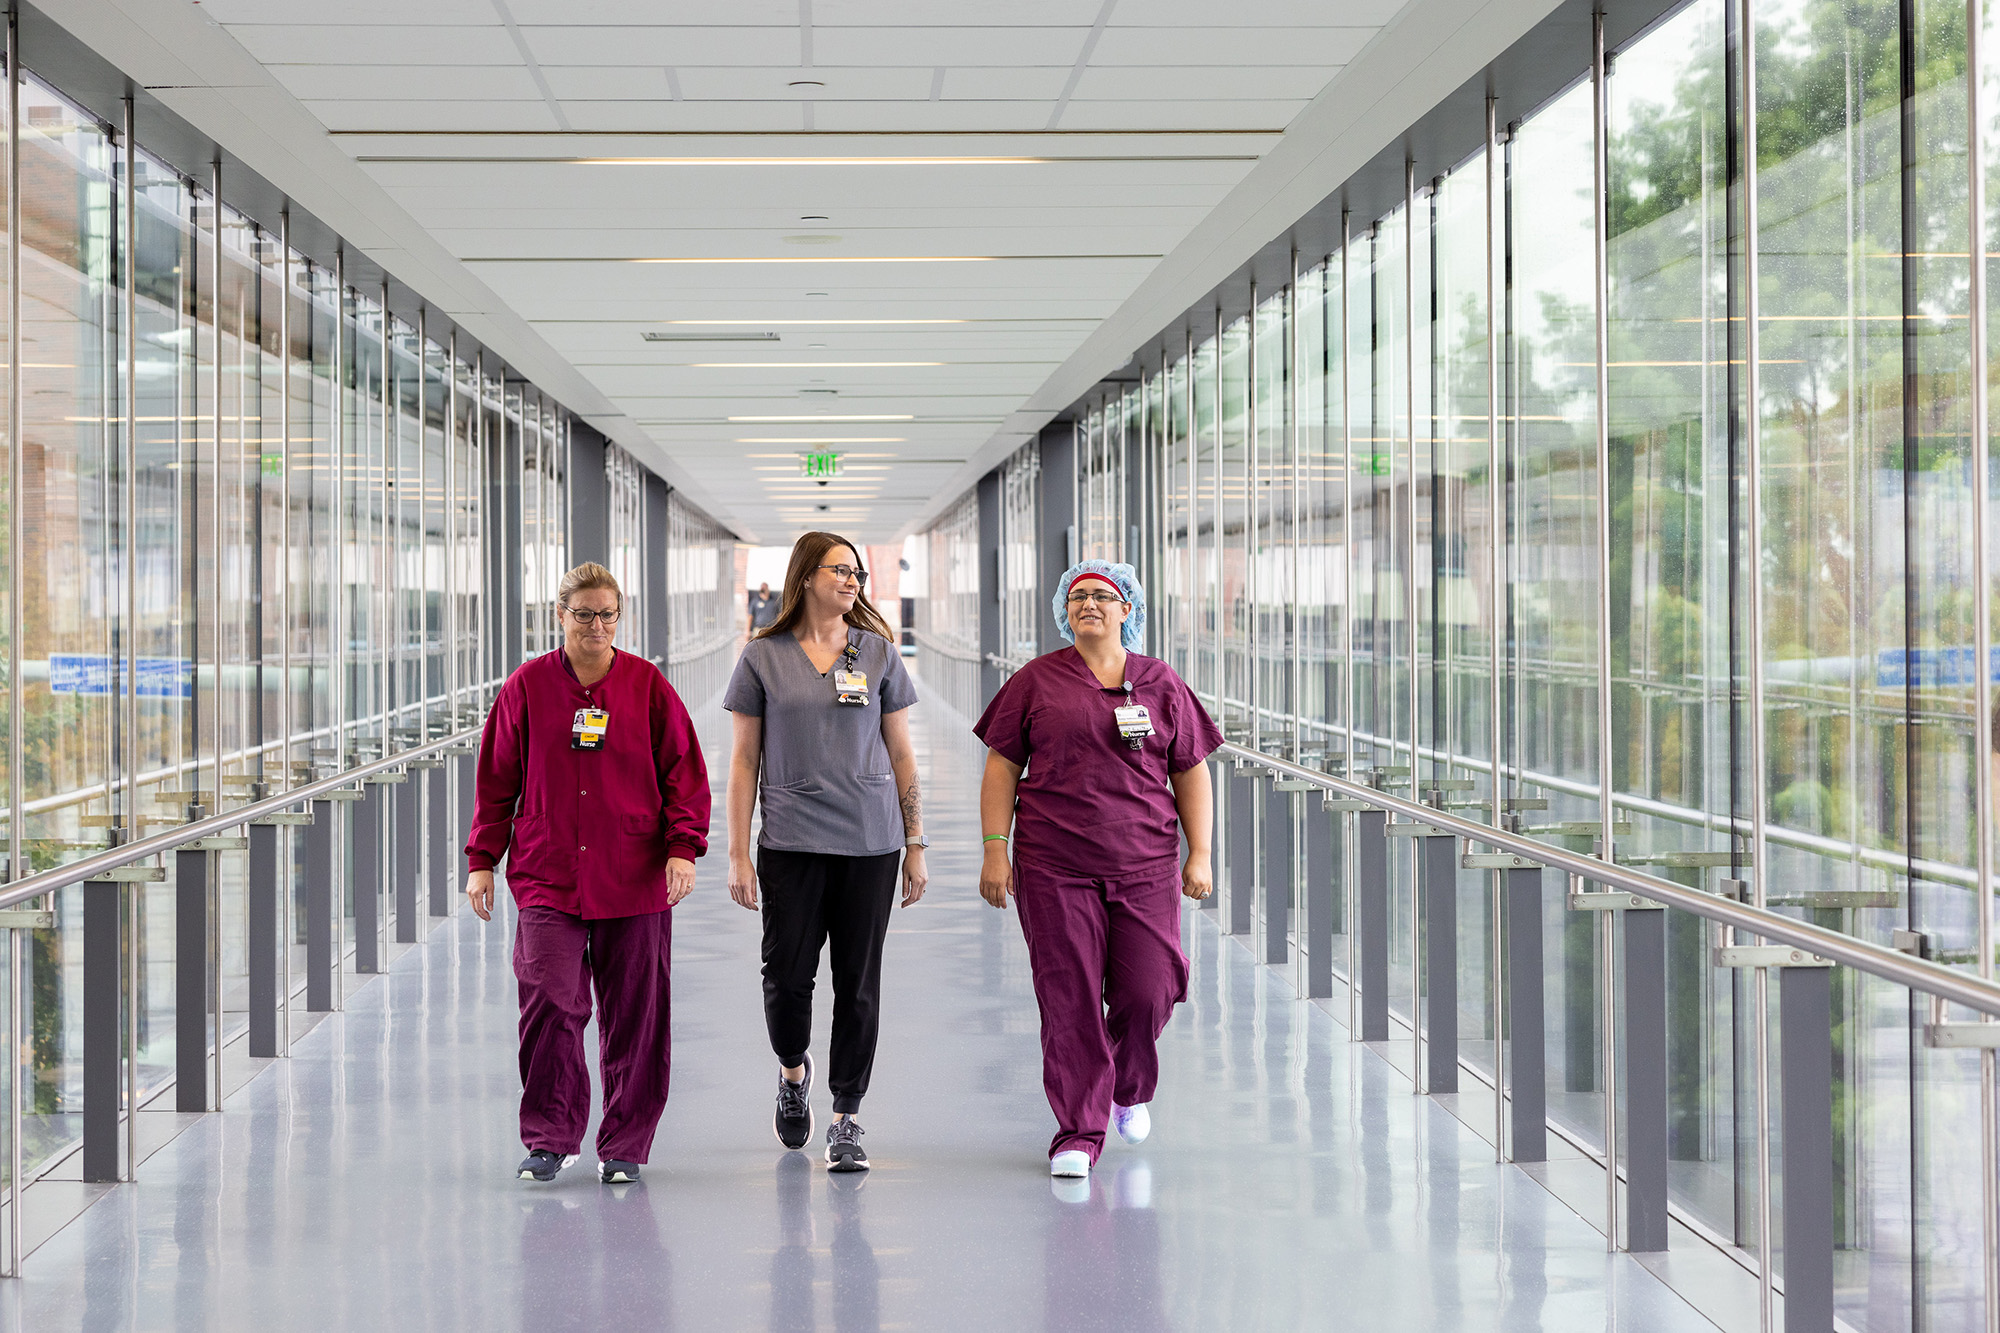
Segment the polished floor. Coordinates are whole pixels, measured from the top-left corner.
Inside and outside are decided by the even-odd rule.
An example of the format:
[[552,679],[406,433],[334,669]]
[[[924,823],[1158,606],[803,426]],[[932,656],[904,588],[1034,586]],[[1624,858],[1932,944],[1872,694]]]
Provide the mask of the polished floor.
[[587,1160],[548,1186],[516,1181],[514,1007],[506,924],[453,917],[228,1101],[224,1115],[203,1117],[29,1257],[21,1282],[0,1282],[0,1327],[16,1329],[927,1329],[1677,1329],[1713,1327],[1643,1265],[1605,1252],[1602,1235],[1522,1170],[1494,1165],[1490,1146],[1371,1051],[1201,914],[1186,916],[1191,992],[1162,1039],[1162,1084],[1149,1143],[1111,1146],[1087,1186],[1052,1187],[1043,1158],[1053,1123],[1039,1086],[1037,1019],[1018,923],[977,899],[975,789],[981,753],[959,717],[919,706],[935,878],[925,902],[896,916],[888,949],[882,1046],[863,1119],[873,1172],[833,1178],[804,1154],[782,1152],[769,1130],[774,1069],[761,1029],[756,918],[727,899],[721,840],[675,923],[674,1092],[642,1184],[601,1187]]

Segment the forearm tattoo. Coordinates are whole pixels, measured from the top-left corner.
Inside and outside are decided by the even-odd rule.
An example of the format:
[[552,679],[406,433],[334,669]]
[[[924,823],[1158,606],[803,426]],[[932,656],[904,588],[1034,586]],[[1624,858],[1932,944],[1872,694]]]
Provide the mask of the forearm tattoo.
[[918,783],[913,779],[901,794],[901,810],[906,836],[917,836],[921,829],[921,797]]

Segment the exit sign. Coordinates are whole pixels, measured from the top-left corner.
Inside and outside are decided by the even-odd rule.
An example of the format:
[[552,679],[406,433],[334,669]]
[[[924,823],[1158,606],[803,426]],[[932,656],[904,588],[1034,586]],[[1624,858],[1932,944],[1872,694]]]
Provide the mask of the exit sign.
[[809,479],[824,480],[839,476],[840,455],[833,451],[816,451],[800,455],[803,476]]

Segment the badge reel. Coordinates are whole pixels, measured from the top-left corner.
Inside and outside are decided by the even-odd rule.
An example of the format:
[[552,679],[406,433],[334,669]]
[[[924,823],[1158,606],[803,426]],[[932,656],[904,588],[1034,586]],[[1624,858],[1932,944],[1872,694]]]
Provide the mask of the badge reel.
[[608,711],[591,708],[583,708],[576,711],[573,724],[572,750],[596,751],[603,749],[608,727]]
[[1129,703],[1115,708],[1115,719],[1119,735],[1127,741],[1131,749],[1138,750],[1142,748],[1145,739],[1155,734],[1149,711],[1145,705]]
[[836,666],[833,674],[836,691],[836,701],[838,705],[865,707],[869,704],[867,675],[855,668],[859,650],[850,644],[844,651],[840,664]]

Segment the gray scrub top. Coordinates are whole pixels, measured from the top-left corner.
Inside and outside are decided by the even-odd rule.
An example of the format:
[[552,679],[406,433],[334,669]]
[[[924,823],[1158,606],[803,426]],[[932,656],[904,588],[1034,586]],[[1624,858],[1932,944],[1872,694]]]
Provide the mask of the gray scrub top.
[[868,676],[868,705],[838,705],[832,673],[818,673],[795,636],[788,632],[749,641],[723,696],[725,710],[763,718],[760,788],[764,815],[758,845],[779,850],[868,857],[901,850],[905,838],[895,783],[881,729],[883,714],[902,710],[917,702],[914,688],[895,645],[873,633],[850,627],[847,641],[858,650],[854,667]]

